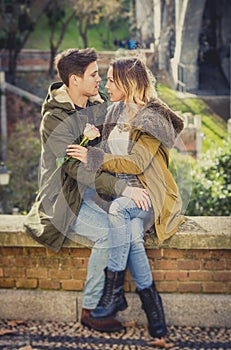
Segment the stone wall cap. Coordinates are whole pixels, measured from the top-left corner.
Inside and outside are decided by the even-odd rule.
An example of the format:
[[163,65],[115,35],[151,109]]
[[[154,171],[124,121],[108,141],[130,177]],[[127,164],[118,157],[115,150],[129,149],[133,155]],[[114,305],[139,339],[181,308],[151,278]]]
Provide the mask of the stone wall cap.
[[[231,217],[223,216],[218,216],[214,217],[208,216],[197,216],[193,217],[188,217],[185,223],[181,225],[178,232],[169,239],[160,244],[154,234],[145,234],[145,246],[147,249],[158,248],[194,249],[231,249]],[[38,247],[42,245],[33,240],[30,236],[26,234],[23,225],[26,216],[20,215],[0,215],[0,246],[17,247]],[[72,248],[81,247],[84,245],[88,247],[92,245],[82,237],[77,235],[75,240],[67,239],[64,245],[66,247]]]

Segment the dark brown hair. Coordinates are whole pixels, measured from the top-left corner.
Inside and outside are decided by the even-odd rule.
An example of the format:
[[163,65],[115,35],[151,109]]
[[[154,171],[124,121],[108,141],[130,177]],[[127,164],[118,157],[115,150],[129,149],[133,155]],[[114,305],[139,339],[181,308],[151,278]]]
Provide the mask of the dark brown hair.
[[58,54],[55,58],[55,64],[59,75],[61,79],[66,86],[69,86],[69,77],[73,74],[80,76],[84,76],[83,75],[86,69],[89,64],[96,61],[97,59],[97,54],[95,49],[93,48],[89,48],[85,49],[69,49],[62,52]]

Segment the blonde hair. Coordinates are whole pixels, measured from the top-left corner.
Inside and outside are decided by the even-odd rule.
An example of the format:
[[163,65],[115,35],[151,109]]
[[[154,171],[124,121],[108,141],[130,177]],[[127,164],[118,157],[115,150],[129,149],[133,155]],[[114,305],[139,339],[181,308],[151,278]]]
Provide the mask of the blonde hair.
[[144,62],[138,58],[124,57],[113,60],[110,65],[112,66],[113,70],[113,79],[116,85],[124,94],[126,103],[134,103],[141,106],[145,105],[153,98],[157,96],[155,86],[156,81],[154,77],[148,69]]

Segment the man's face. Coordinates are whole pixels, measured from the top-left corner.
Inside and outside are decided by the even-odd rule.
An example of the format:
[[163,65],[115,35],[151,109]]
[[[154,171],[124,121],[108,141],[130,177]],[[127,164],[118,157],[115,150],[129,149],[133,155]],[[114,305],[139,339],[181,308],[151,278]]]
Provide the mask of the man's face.
[[79,77],[80,84],[78,84],[78,87],[80,91],[83,95],[88,97],[97,95],[99,88],[99,84],[101,80],[101,78],[99,75],[97,62],[95,61],[88,65],[83,76],[84,77]]

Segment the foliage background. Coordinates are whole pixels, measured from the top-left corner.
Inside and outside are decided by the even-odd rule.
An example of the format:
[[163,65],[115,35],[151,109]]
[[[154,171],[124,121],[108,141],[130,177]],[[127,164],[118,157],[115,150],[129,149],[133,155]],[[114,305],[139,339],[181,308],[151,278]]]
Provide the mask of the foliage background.
[[[171,169],[177,181],[183,199],[185,215],[230,215],[230,176],[231,164],[230,146],[227,142],[227,127],[225,121],[212,111],[204,101],[197,97],[188,97],[180,98],[178,94],[170,88],[160,72],[157,72],[157,88],[159,96],[180,114],[187,113],[194,115],[198,114],[202,117],[203,147],[203,156],[201,160],[197,161],[188,155],[177,154],[173,150],[172,155],[174,160],[171,164]],[[22,213],[28,211],[34,199],[38,186],[38,176],[37,172],[40,153],[40,143],[38,135],[38,120],[34,121],[32,117],[21,116],[21,121],[15,122],[14,129],[10,134],[8,146],[7,166],[12,172],[9,188],[5,189],[0,188],[0,195],[7,203],[5,210],[11,212],[12,207],[18,207]],[[126,15],[123,17],[119,16],[110,23],[103,18],[89,26],[89,46],[93,46],[98,50],[116,50],[117,48],[114,44],[114,39],[128,39],[134,34]],[[52,80],[47,75],[40,72],[37,76],[33,72],[31,76],[25,73],[17,74],[16,81],[21,87],[33,92],[44,98],[49,84]],[[47,18],[42,15],[26,43],[24,48],[50,50],[49,35],[49,28]],[[72,18],[59,49],[61,50],[71,47],[83,47],[83,42],[77,28],[76,18]],[[57,23],[57,31],[61,24]],[[67,8],[65,16],[69,13]],[[129,1],[125,1],[128,6]]]

